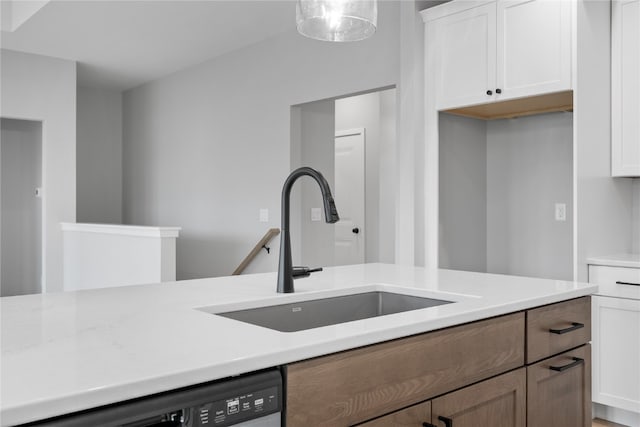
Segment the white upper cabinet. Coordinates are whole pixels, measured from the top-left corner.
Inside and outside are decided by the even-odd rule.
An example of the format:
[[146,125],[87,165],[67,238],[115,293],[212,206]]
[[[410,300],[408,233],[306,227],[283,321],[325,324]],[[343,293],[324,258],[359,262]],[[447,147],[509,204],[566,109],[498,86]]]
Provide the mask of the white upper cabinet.
[[612,4],[612,151],[612,176],[640,177],[640,0],[614,0]]
[[435,21],[432,27],[427,30],[430,37],[429,43],[434,49],[433,53],[435,57],[433,63],[437,69],[433,71],[437,79],[436,87],[439,110],[464,105],[472,105],[486,102],[493,97],[487,92],[495,86],[496,64],[496,6],[494,2],[442,17]]
[[456,0],[425,11],[427,52],[429,56],[427,73],[436,79],[436,108],[441,110],[557,92],[571,89],[571,22],[572,2],[548,0],[508,0],[468,2]]
[[571,88],[571,2],[552,0],[497,1],[498,18],[497,23],[497,65],[496,88],[500,89],[502,94],[497,95],[497,99],[508,99],[567,90]]

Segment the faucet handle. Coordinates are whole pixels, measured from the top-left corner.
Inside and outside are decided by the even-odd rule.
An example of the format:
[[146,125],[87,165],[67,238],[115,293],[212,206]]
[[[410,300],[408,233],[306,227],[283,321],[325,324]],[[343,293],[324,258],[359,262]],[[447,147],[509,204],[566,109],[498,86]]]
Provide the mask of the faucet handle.
[[292,274],[294,279],[300,278],[309,277],[311,273],[323,271],[323,268],[321,267],[310,269],[312,268],[301,266],[295,266],[294,265]]

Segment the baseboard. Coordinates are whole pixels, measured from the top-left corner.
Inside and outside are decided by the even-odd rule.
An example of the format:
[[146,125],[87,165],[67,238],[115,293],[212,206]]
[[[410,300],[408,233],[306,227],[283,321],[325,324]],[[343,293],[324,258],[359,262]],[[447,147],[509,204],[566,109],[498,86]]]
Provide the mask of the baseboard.
[[592,411],[594,418],[597,418],[631,427],[635,427],[640,426],[640,414],[617,408],[596,403],[593,403],[593,411]]

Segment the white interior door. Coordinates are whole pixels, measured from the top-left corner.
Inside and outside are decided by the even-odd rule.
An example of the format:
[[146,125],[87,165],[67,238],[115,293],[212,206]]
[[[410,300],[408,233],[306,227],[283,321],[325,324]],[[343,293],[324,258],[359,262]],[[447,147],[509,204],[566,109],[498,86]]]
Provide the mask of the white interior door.
[[335,265],[342,265],[365,263],[365,129],[356,129],[345,131],[337,131],[335,137],[335,200],[340,219],[335,226]]

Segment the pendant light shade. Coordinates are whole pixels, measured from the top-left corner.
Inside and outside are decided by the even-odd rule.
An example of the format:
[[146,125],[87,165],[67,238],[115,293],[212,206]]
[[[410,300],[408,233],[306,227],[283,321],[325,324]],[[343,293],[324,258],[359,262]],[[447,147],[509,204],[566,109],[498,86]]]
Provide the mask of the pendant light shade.
[[374,34],[377,26],[377,0],[298,0],[296,14],[298,32],[307,37],[319,40],[340,42],[355,41],[366,39]]

